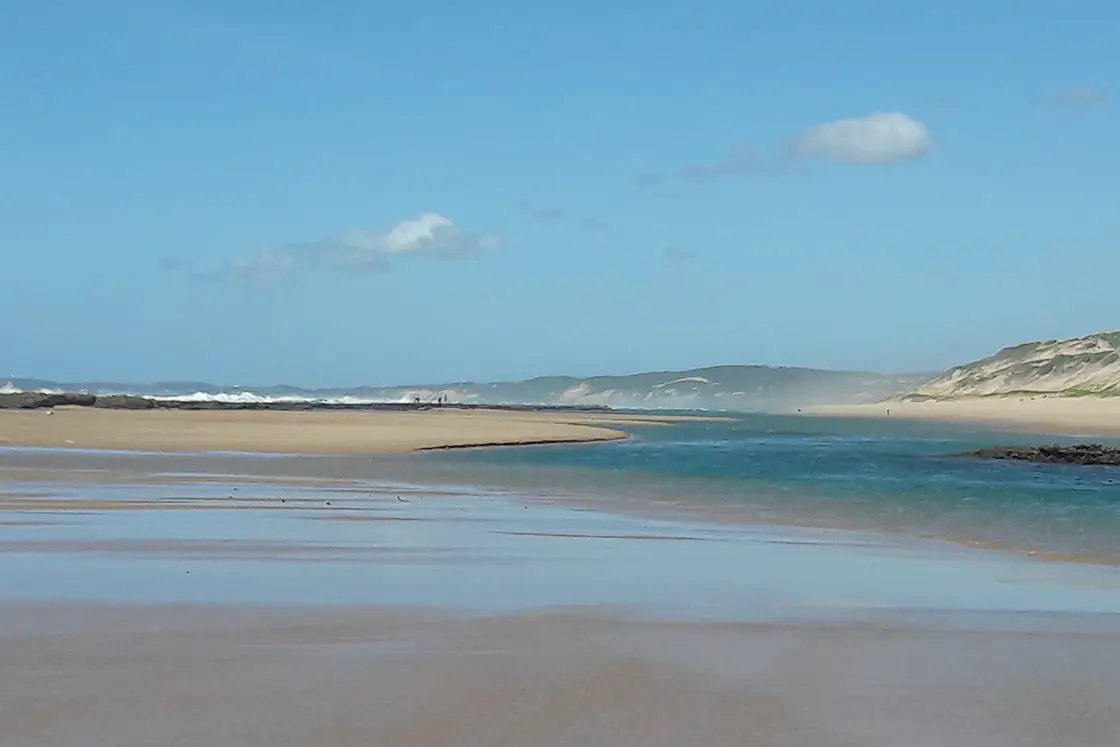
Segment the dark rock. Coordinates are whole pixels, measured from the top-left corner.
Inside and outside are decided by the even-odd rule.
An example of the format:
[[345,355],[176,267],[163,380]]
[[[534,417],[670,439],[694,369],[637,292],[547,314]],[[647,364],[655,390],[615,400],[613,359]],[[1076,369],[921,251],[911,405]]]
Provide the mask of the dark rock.
[[1120,449],[1100,444],[1087,444],[1065,445],[1053,444],[1041,446],[994,447],[965,453],[957,456],[987,459],[1025,461],[1035,463],[1091,465],[1120,466]]
[[35,393],[6,393],[0,395],[0,409],[24,409],[36,406],[35,403],[40,402],[43,396]]
[[0,409],[47,409],[65,406],[92,406],[97,399],[94,395],[74,393],[19,392],[21,393],[0,394]]
[[105,395],[97,397],[93,406],[97,408],[110,409],[143,410],[154,409],[157,403],[153,400],[143,397],[131,395]]

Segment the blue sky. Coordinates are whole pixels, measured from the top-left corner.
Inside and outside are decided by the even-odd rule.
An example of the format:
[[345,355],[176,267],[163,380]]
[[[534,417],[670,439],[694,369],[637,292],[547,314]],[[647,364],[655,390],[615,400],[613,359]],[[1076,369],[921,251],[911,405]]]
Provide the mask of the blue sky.
[[744,3],[725,0],[542,4],[507,1],[374,3],[352,0],[58,0],[7,4],[0,12],[0,310],[5,321],[2,373],[63,379],[200,379],[231,384],[347,385],[626,372],[732,362],[904,371],[943,368],[1023,340],[1071,336],[1120,326],[1120,128],[1120,8],[1108,0],[905,3],[877,0]]

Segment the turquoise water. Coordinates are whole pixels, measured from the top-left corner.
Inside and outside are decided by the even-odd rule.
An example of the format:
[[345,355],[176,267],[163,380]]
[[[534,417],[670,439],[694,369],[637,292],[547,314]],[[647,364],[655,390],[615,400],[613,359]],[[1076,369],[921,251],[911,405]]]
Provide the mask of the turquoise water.
[[745,415],[726,422],[689,423],[636,429],[633,439],[620,443],[464,452],[439,456],[479,481],[521,487],[535,483],[545,492],[626,496],[630,501],[738,516],[745,520],[880,531],[990,544],[1025,551],[1120,562],[1120,468],[1039,465],[963,459],[951,455],[994,444],[1041,443],[1078,440],[1058,437],[1014,435],[990,430],[902,422]]

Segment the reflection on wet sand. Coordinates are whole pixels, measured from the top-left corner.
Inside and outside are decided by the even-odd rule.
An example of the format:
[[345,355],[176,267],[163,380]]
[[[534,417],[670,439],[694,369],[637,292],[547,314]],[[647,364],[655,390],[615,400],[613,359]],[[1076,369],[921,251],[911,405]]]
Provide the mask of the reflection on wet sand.
[[766,624],[641,620],[584,610],[469,618],[406,610],[353,609],[319,610],[25,605],[1,608],[8,625],[0,640],[0,705],[5,715],[0,734],[5,745],[66,745],[235,744],[302,747],[308,745],[403,747],[590,744],[627,747],[858,745],[862,747],[934,747],[945,744],[1047,747],[1055,745],[1112,746],[1120,723],[1114,704],[1120,634],[937,629],[915,624]]
[[311,481],[139,473],[116,465],[98,480],[54,467],[8,480],[0,509],[0,745],[185,744],[302,745],[693,745],[931,747],[947,744],[1112,746],[1120,724],[1113,702],[1120,687],[1120,570],[1110,567],[1042,562],[999,553],[859,533],[678,520],[600,510],[512,494],[318,477]]

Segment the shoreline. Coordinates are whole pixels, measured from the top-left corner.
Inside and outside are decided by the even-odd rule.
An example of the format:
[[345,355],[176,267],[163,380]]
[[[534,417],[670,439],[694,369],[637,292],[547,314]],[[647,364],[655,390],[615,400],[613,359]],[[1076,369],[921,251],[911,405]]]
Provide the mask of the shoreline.
[[1034,396],[989,397],[917,402],[897,400],[870,404],[824,406],[805,409],[805,416],[885,420],[889,418],[907,421],[969,424],[990,426],[1040,435],[1058,435],[1111,438],[1120,438],[1120,397],[1059,397],[1039,394]]
[[209,452],[236,452],[276,454],[369,455],[474,448],[605,442],[627,439],[630,435],[624,428],[663,426],[699,418],[689,417],[559,411],[455,408],[402,411],[367,410],[355,411],[209,410],[133,410],[68,407],[51,410],[0,410],[0,447],[16,447],[180,453]]

